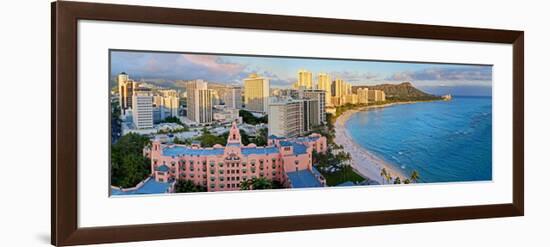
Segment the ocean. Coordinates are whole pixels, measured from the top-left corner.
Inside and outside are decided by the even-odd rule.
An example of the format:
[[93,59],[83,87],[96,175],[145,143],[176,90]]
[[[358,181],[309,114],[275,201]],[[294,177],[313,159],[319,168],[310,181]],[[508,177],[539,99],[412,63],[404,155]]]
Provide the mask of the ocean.
[[452,101],[438,101],[396,105],[359,112],[351,116],[346,123],[346,128],[354,141],[394,166],[405,174],[410,175],[413,170],[418,170],[420,177],[420,182],[450,182],[483,181],[492,180],[492,97],[453,97]]

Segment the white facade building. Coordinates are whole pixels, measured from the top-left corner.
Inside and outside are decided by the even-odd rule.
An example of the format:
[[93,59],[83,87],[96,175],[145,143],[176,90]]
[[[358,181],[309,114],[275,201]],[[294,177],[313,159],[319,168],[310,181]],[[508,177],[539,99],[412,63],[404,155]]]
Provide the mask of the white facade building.
[[200,80],[196,80],[188,83],[186,87],[187,89],[187,118],[199,124],[212,122],[212,90],[207,89],[207,82]]
[[138,87],[133,90],[132,102],[133,102],[132,112],[133,122],[137,129],[148,129],[153,128],[153,97],[149,88],[142,87]]
[[327,123],[326,122],[326,113],[325,115],[326,109],[325,111],[326,105],[326,92],[325,90],[317,89],[314,89],[310,90],[304,90],[303,95],[304,99],[310,99],[315,100],[316,106],[315,114],[310,116],[313,118],[310,122],[314,125],[312,126],[323,124]]
[[302,135],[304,131],[304,105],[302,100],[298,100],[287,98],[270,97],[268,120],[268,136],[274,135],[278,137],[296,137]]
[[242,107],[242,88],[237,86],[233,86],[229,87],[225,94],[224,99],[225,105],[230,108],[239,109],[243,108]]

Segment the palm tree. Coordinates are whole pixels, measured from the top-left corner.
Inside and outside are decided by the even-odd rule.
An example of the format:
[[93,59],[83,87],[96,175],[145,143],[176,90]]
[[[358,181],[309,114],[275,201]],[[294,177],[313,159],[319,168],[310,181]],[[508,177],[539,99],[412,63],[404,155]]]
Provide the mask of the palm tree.
[[411,175],[410,178],[411,181],[415,183],[420,179],[420,177],[418,171],[414,170]]
[[255,190],[272,189],[273,187],[273,183],[269,180],[265,178],[252,178],[254,179],[249,179],[241,182],[240,185],[240,189],[243,190]]
[[389,184],[390,182],[393,178],[392,179],[391,173],[388,172],[387,175],[386,179]]
[[345,180],[348,180],[348,175],[352,173],[353,169],[352,169],[351,165],[350,165],[347,164],[342,167],[342,173],[344,177]]
[[261,178],[257,179],[253,179],[252,185],[252,189],[254,190],[271,189],[273,186],[270,180],[269,180],[265,178]]
[[243,181],[239,184],[240,188],[240,190],[250,190],[251,184],[251,180],[245,180]]
[[206,188],[201,186],[195,185],[192,181],[188,180],[178,180],[178,181],[175,186],[175,190],[177,193],[196,192],[205,192],[206,190]]
[[[387,178],[387,171],[384,167],[383,169],[382,167],[381,172],[380,174],[382,178]],[[384,179],[382,181],[384,184]]]

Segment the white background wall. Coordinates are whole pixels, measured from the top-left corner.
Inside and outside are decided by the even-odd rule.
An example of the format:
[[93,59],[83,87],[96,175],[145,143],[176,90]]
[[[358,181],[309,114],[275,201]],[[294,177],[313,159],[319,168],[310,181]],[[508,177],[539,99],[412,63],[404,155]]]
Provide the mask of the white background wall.
[[[549,197],[550,162],[547,155],[549,135],[548,100],[547,96],[550,91],[548,71],[550,32],[546,23],[550,22],[548,10],[543,1],[473,1],[469,0],[453,1],[397,1],[389,0],[368,2],[348,0],[328,1],[309,1],[253,0],[245,1],[229,0],[207,1],[203,0],[175,1],[132,0],[115,2],[138,3],[204,9],[373,20],[506,29],[525,30],[525,72],[526,105],[525,110],[526,172],[525,185],[526,217],[460,221],[326,230],[163,241],[121,244],[115,246],[295,246],[299,244],[307,246],[404,246],[472,246],[521,245],[530,242],[544,245],[547,241],[544,235],[548,233]],[[30,246],[45,245],[49,244],[50,215],[50,3],[44,0],[28,1],[10,1],[5,3],[0,10],[1,26],[0,48],[2,121],[0,121],[1,137],[0,162],[2,169],[0,215],[0,246]]]

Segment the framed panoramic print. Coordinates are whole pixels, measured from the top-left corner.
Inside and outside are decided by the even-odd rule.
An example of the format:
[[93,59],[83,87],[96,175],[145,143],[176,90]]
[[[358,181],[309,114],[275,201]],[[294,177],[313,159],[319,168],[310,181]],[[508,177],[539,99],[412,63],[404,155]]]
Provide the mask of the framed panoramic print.
[[137,6],[68,2],[52,2],[52,245],[69,245],[286,231],[523,215],[523,31],[516,31],[438,26]]

